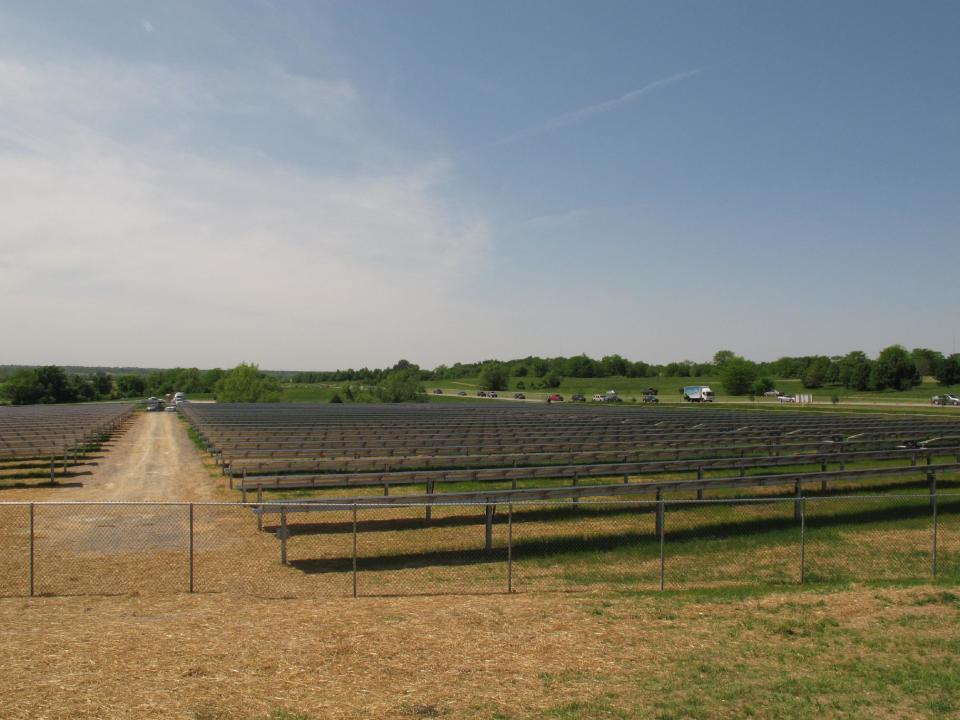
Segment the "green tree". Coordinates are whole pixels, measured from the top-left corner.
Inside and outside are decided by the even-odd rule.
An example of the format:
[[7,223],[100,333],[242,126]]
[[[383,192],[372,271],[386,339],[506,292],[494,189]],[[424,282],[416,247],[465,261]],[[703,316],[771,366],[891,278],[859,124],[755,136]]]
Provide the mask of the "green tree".
[[139,375],[121,375],[116,377],[116,386],[118,395],[123,398],[140,397],[146,393],[146,382],[145,378]]
[[869,389],[872,366],[872,362],[863,351],[852,351],[845,356],[838,362],[839,368],[838,381],[847,388],[863,391]]
[[729,362],[736,359],[742,359],[733,352],[729,350],[718,350],[713,357],[713,363],[719,371],[722,371],[723,367]]
[[406,367],[389,372],[384,379],[375,389],[376,398],[381,402],[395,403],[408,402],[426,402],[427,398],[424,394],[424,389],[420,379],[420,370],[416,365],[408,364]]
[[509,378],[506,367],[502,363],[494,362],[487,362],[482,366],[479,376],[479,385],[481,389],[498,391],[507,389]]
[[605,376],[626,376],[628,371],[628,361],[618,354],[603,356],[599,364]]
[[952,354],[940,361],[935,369],[934,376],[939,383],[943,385],[951,385],[960,384],[960,354]]
[[760,377],[753,384],[751,391],[753,395],[761,396],[765,393],[774,389],[775,385],[772,379],[768,377]]
[[728,394],[738,396],[749,394],[751,387],[757,376],[757,369],[755,364],[740,357],[734,357],[723,362],[720,372],[721,381]]
[[829,381],[831,374],[831,362],[829,358],[825,357],[818,357],[807,367],[802,376],[801,381],[804,387],[810,389],[822,387],[825,383]]
[[911,351],[910,356],[916,366],[921,377],[934,375],[939,365],[944,359],[943,353],[926,348],[916,348]]
[[14,371],[0,387],[3,396],[14,405],[24,405],[45,402],[45,389],[38,379],[35,369],[25,368]]
[[226,372],[217,384],[215,390],[215,397],[218,402],[237,403],[277,402],[280,398],[280,385],[276,378],[270,377],[259,371],[258,365],[242,363],[233,369]]
[[920,384],[922,380],[915,363],[905,349],[898,344],[884,349],[873,366],[871,374],[871,388],[878,390],[888,389],[905,390]]

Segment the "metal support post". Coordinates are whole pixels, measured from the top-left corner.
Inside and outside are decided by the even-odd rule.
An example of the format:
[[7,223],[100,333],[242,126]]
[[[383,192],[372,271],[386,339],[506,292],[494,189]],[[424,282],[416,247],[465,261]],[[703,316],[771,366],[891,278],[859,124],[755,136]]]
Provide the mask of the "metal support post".
[[190,503],[188,507],[189,539],[189,593],[194,593],[194,504]]
[[358,594],[357,571],[357,505],[354,503],[352,511],[352,587],[353,597],[356,598]]
[[800,543],[800,584],[804,584],[805,580],[805,499],[800,499],[800,518],[801,522]]
[[507,550],[507,586],[508,594],[512,593],[512,566],[513,562],[512,555],[512,503],[508,505],[508,527]]
[[495,509],[495,505],[488,502],[485,506],[485,552],[488,554],[492,553],[493,547],[493,522]]
[[287,565],[287,540],[289,533],[287,525],[287,516],[285,508],[281,508],[280,517],[280,527],[278,533],[280,537],[281,547],[281,565]]
[[257,527],[258,531],[263,531],[263,523],[262,488],[262,484],[258,484],[257,488],[258,518],[257,523]]
[[[428,501],[425,510],[425,519],[428,523],[432,518],[432,504]],[[426,493],[429,497],[433,494],[434,490],[434,480],[429,480],[426,484]]]
[[928,475],[930,491],[930,497],[932,516],[932,535],[931,558],[932,574],[933,578],[937,578],[938,568],[937,540],[938,538],[938,518],[937,495],[936,479],[935,474],[931,472]]
[[794,510],[795,520],[800,521],[802,514],[802,490],[801,485],[798,481],[795,485],[795,496],[797,499],[794,504]]
[[663,521],[662,510],[662,494],[660,490],[657,490],[656,495],[657,509],[655,517],[655,534],[661,537],[663,529],[662,525]]
[[30,502],[29,509],[29,595],[33,598],[35,590],[35,575],[34,571],[35,567],[35,543],[34,520],[35,511],[34,504]]
[[663,592],[665,585],[665,527],[665,505],[663,500],[658,499],[656,514],[659,540],[659,589]]
[[[576,472],[573,477],[572,484],[573,487],[577,487],[579,483],[579,476]],[[578,503],[578,498],[573,496],[572,501],[572,505],[575,510]]]

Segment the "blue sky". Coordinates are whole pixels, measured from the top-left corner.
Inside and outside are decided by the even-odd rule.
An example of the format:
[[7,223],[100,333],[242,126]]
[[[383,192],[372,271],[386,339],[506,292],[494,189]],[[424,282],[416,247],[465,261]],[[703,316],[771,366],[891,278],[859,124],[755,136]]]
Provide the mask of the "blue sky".
[[491,357],[615,352],[653,362],[708,358],[721,347],[758,359],[805,353],[873,352],[893,342],[958,351],[960,251],[960,6],[954,3],[430,2],[0,3],[0,329],[0,362],[226,366],[246,359],[274,369],[380,366],[403,356],[426,366]]

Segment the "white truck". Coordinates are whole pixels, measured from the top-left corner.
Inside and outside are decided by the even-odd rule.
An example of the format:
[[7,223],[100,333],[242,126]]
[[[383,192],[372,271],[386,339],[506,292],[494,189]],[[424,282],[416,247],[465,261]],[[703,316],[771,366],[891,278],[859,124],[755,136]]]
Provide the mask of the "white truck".
[[709,386],[685,386],[683,389],[683,397],[686,402],[713,402],[714,398],[714,394],[712,390]]

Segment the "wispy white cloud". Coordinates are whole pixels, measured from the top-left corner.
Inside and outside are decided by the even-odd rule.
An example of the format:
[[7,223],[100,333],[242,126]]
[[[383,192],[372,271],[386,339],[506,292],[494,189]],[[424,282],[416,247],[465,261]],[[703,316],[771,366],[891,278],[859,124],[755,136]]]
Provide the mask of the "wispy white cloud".
[[645,96],[672,85],[699,75],[703,69],[694,69],[663,78],[614,98],[579,108],[557,116],[544,122],[510,134],[473,149],[487,149],[510,144],[574,125],[596,116],[614,111]]
[[[163,67],[100,62],[84,65],[37,64],[0,59],[0,217],[0,322],[5,335],[6,361],[224,365],[253,357],[268,367],[331,367],[366,358],[372,363],[436,352],[436,325],[457,321],[458,285],[483,269],[490,235],[483,220],[454,213],[439,199],[449,174],[445,163],[414,164],[405,170],[343,172],[282,161],[268,153],[208,154],[169,129],[179,124],[216,121],[224,113],[262,114],[268,133],[275,111],[337,126],[354,126],[357,92],[344,80],[317,81],[270,68],[242,79],[223,73],[207,76],[181,73]],[[137,132],[142,115],[159,117],[150,132]],[[134,116],[138,121],[117,129],[117,117]],[[413,317],[433,316],[435,324],[405,322]],[[349,142],[364,142],[362,132],[354,130]]]

